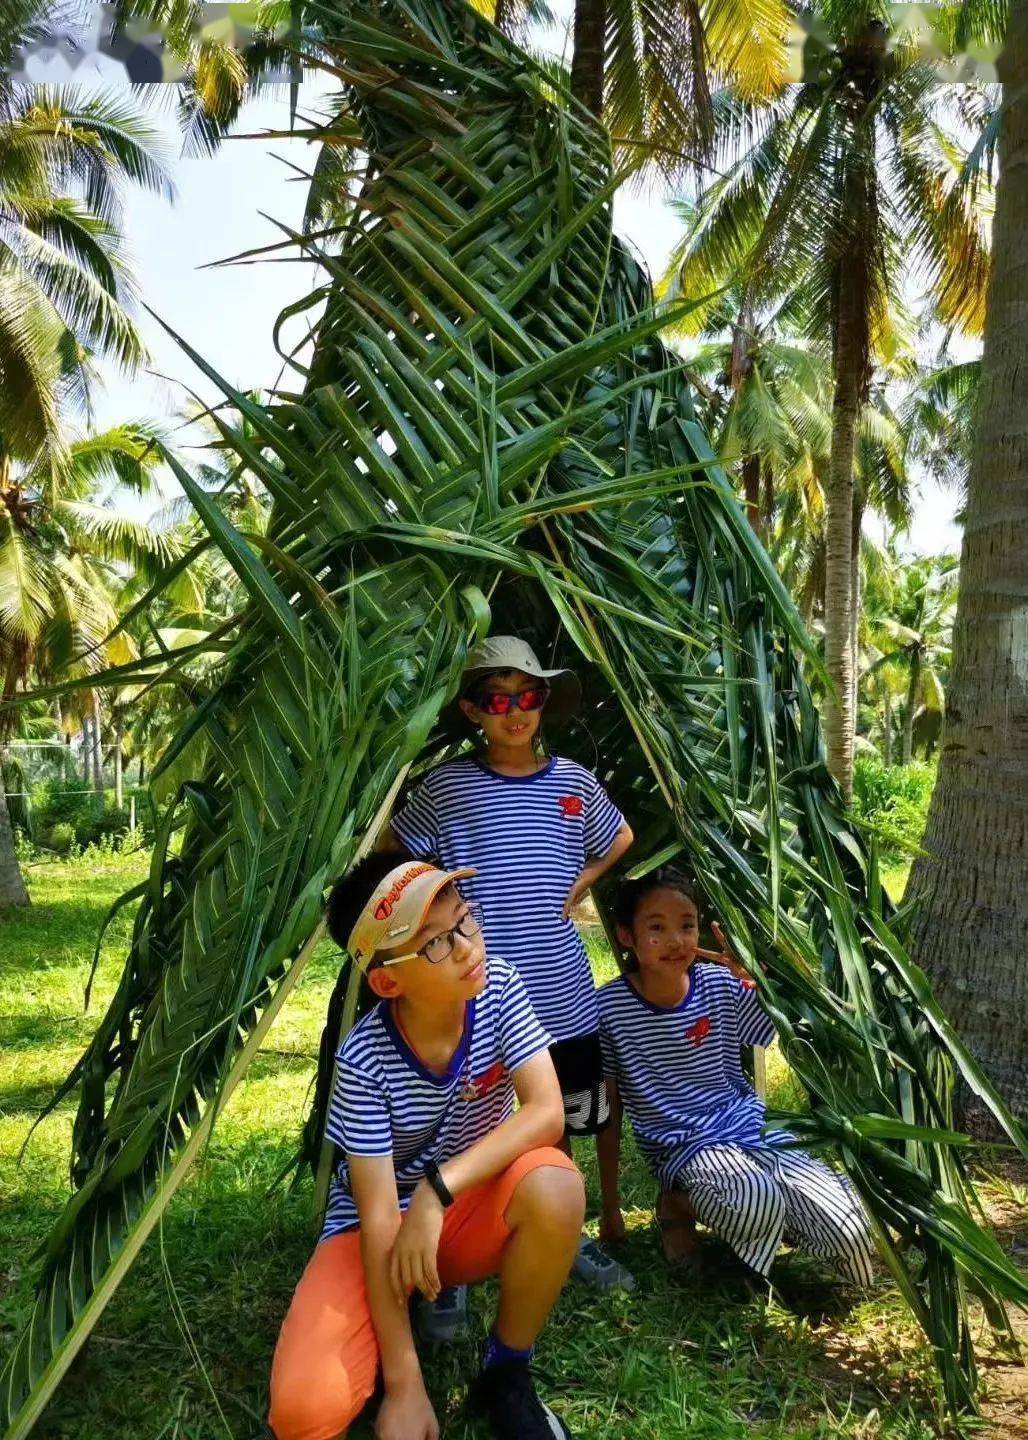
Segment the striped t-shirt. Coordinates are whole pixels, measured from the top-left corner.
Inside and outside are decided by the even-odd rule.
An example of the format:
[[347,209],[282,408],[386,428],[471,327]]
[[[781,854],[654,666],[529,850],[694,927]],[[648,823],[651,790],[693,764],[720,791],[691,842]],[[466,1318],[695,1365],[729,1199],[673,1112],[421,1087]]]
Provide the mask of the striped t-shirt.
[[514,777],[499,774],[470,756],[448,762],[427,775],[392,821],[392,829],[414,855],[435,858],[446,868],[476,866],[479,875],[459,883],[462,895],[482,906],[487,953],[500,955],[518,967],[538,1018],[556,1041],[596,1032],[597,1023],[595,989],[585,951],[573,922],[561,915],[568,893],[590,857],[602,857],[610,848],[625,819],[594,775],[573,761],[555,756],[536,774]]
[[440,1165],[476,1144],[514,1112],[513,1072],[549,1046],[551,1040],[536,1019],[517,972],[500,959],[487,960],[487,985],[466,1007],[464,1032],[445,1074],[436,1074],[421,1063],[397,1027],[390,1002],[379,1002],[349,1033],[337,1054],[335,1079],[325,1133],[344,1152],[332,1180],[322,1238],[355,1228],[360,1223],[351,1190],[347,1156],[392,1157],[401,1209],[405,1209],[430,1160]]
[[671,1163],[677,1169],[708,1145],[733,1143],[746,1147],[779,1142],[779,1132],[763,1136],[764,1106],[747,1081],[741,1062],[741,1046],[768,1044],[774,1035],[773,1024],[761,1006],[756,988],[721,965],[694,963],[689,972],[689,987],[683,1001],[675,1007],[658,1007],[644,999],[625,976],[605,984],[598,992],[600,1037],[605,1073],[615,1080],[640,1148],[658,1174]]

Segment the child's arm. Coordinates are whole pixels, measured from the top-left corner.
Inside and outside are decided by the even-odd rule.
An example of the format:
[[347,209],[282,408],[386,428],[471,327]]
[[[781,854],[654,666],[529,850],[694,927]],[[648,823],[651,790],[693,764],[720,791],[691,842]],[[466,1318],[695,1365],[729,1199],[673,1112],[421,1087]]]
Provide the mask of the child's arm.
[[717,943],[721,947],[719,953],[697,948],[697,955],[721,965],[728,969],[739,983],[738,1002],[740,1045],[744,1047],[752,1046],[765,1047],[771,1044],[776,1035],[774,1023],[764,1010],[756,984],[744,968],[736,959],[719,924],[715,921],[711,923],[711,930]]
[[634,834],[627,822],[623,822],[617,832],[611,845],[603,856],[592,859],[587,863],[569,892],[564,906],[563,917],[568,920],[573,909],[584,897],[600,877],[610,869],[623,855],[633,843]]
[[350,1155],[348,1161],[353,1194],[359,1214],[361,1250],[367,1296],[380,1351],[385,1394],[376,1426],[376,1440],[439,1440],[439,1426],[426,1391],[411,1332],[406,1294],[397,1293],[390,1281],[390,1256],[401,1222],[392,1157]]
[[413,790],[399,809],[394,810],[389,822],[380,832],[376,845],[377,850],[395,853],[405,852],[416,857],[435,855],[439,847],[439,826],[433,777],[430,773]]
[[[439,1169],[444,1185],[454,1197],[502,1172],[526,1151],[557,1143],[564,1131],[564,1106],[552,1059],[544,1049],[513,1071],[512,1079],[519,1104],[517,1111],[488,1135],[467,1150],[445,1162]],[[417,1186],[393,1246],[390,1268],[392,1283],[397,1292],[418,1288],[432,1301],[441,1289],[437,1267],[437,1252],[445,1208],[429,1183],[423,1179]]]
[[610,1112],[609,1124],[597,1135],[597,1150],[601,1191],[600,1241],[618,1241],[625,1237],[625,1229],[619,1194],[619,1173],[623,1108],[616,1082],[609,1075],[606,1082]]

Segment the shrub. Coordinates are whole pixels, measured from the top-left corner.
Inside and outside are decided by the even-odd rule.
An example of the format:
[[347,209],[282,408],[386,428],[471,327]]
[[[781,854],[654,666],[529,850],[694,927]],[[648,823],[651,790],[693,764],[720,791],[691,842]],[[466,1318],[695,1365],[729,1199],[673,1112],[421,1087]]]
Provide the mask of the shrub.
[[915,761],[908,765],[887,766],[875,755],[864,753],[857,757],[854,770],[854,813],[858,819],[874,827],[879,833],[879,853],[884,862],[895,863],[917,852],[922,839],[937,772],[936,762]]
[[76,841],[76,831],[74,826],[68,822],[57,822],[45,836],[46,842],[51,849],[62,855],[68,855]]
[[36,833],[44,836],[58,823],[72,826],[76,845],[87,847],[106,838],[125,836],[129,830],[129,797],[136,793],[137,823],[142,828],[148,839],[152,839],[152,811],[146,791],[135,791],[126,787],[124,808],[116,808],[113,789],[96,792],[84,788],[78,778],[67,781],[53,779],[42,782],[32,790],[33,821]]

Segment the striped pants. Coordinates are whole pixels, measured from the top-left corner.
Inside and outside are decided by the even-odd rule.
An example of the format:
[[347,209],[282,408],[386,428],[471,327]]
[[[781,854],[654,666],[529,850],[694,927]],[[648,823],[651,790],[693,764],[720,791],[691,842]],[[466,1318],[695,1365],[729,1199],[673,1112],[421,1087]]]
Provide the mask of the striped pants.
[[726,1143],[703,1148],[677,1170],[666,1164],[661,1169],[677,1189],[684,1191],[697,1218],[727,1242],[746,1264],[765,1278],[783,1238],[816,1256],[831,1261],[845,1278],[864,1287],[871,1283],[873,1247],[864,1208],[847,1180],[802,1151],[767,1145],[749,1149]]

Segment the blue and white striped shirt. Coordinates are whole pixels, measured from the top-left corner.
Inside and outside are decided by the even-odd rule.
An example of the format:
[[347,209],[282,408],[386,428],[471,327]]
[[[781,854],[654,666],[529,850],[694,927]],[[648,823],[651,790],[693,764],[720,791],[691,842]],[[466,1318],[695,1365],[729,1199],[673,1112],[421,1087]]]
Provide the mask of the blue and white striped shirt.
[[764,1104],[751,1088],[741,1067],[741,1046],[768,1044],[774,1035],[773,1024],[761,1006],[756,988],[737,979],[725,966],[695,963],[689,971],[689,988],[683,1001],[673,1008],[655,1006],[641,996],[625,975],[603,986],[598,993],[600,1037],[605,1073],[615,1080],[641,1151],[657,1170],[673,1154],[680,1165],[708,1145],[733,1143],[746,1147],[780,1142],[780,1131],[763,1136]]
[[570,760],[555,756],[534,775],[511,777],[496,773],[471,757],[450,761],[428,774],[392,821],[392,829],[415,856],[434,857],[447,869],[474,865],[480,874],[459,884],[463,895],[483,907],[487,953],[502,956],[518,968],[538,1017],[555,1041],[593,1033],[597,1025],[595,989],[586,953],[573,922],[562,917],[564,902],[589,858],[606,855],[625,819],[592,773]]
[[429,1161],[441,1164],[473,1146],[514,1112],[513,1073],[551,1044],[534,1014],[517,971],[500,959],[487,960],[487,985],[466,1007],[464,1033],[445,1074],[435,1074],[422,1064],[397,1028],[389,1002],[381,1002],[357,1023],[337,1052],[335,1081],[326,1124],[326,1135],[344,1152],[331,1183],[322,1238],[355,1228],[360,1223],[351,1191],[347,1155],[393,1158],[401,1210],[405,1208]]

